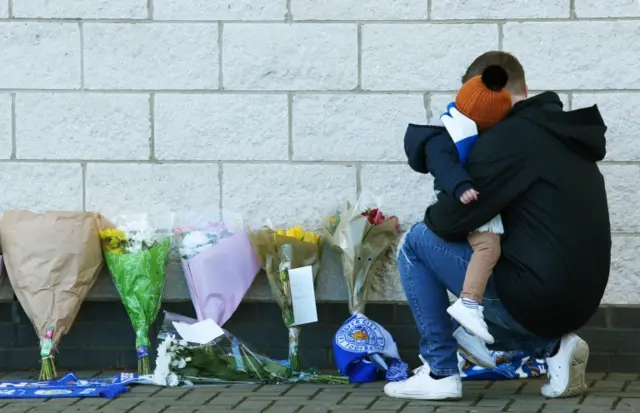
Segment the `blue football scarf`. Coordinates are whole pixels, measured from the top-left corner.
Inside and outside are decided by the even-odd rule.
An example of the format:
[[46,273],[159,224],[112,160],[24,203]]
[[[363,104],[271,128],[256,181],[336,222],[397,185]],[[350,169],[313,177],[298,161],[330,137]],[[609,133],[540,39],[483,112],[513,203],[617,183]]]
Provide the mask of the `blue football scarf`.
[[115,398],[119,395],[128,391],[128,385],[141,382],[137,374],[126,373],[122,373],[109,378],[81,380],[72,373],[70,373],[59,379],[48,381],[18,381],[0,382],[0,399],[19,399],[42,398],[70,398],[101,397],[109,399]]
[[546,363],[542,360],[535,359],[522,352],[503,352],[490,350],[490,353],[496,361],[496,367],[492,369],[487,369],[477,366],[470,362],[462,355],[458,354],[459,367],[461,372],[461,376],[463,380],[470,380],[495,381],[515,379],[522,379],[539,377],[546,374]]
[[389,332],[380,325],[362,314],[355,314],[345,321],[334,336],[333,349],[337,368],[342,375],[348,376],[352,383],[367,383],[382,379],[389,381],[399,381],[408,379],[408,365],[401,361],[396,344]]

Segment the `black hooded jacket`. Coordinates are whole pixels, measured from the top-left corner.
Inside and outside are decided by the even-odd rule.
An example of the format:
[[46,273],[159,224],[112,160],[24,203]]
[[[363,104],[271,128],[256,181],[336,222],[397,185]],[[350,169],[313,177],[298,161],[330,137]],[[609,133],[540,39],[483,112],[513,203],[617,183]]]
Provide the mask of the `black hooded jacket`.
[[438,236],[451,241],[466,239],[467,234],[487,222],[500,212],[505,229],[502,239],[502,254],[493,275],[498,295],[508,311],[524,327],[540,337],[558,337],[582,327],[598,309],[607,284],[610,270],[611,242],[609,214],[604,180],[596,162],[604,158],[606,151],[605,126],[597,106],[566,112],[562,112],[562,104],[557,94],[546,92],[516,104],[504,120],[481,135],[470,155],[467,170],[479,192],[479,200],[466,206],[444,192],[439,194],[437,203],[427,209],[424,220],[427,226]]

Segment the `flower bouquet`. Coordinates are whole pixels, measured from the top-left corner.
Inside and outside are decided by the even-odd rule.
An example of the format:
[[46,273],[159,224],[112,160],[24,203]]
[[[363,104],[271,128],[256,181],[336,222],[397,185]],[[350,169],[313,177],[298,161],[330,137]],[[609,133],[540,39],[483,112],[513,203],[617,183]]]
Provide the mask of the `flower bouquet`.
[[196,324],[196,320],[166,312],[165,317],[158,339],[158,348],[156,366],[153,377],[153,382],[158,385],[169,386],[176,386],[180,384],[207,383],[280,383],[289,381],[289,368],[284,365],[252,351],[248,346],[226,331],[219,329],[219,336],[212,340],[204,343],[188,342],[181,338],[174,326],[174,322],[192,325]]
[[[349,310],[352,315],[340,328],[336,334],[334,342],[334,352],[339,372],[349,376],[354,382],[367,382],[377,380],[378,372],[385,371],[388,380],[398,380],[406,378],[408,366],[400,361],[396,344],[388,332],[380,325],[363,315],[369,287],[379,260],[397,239],[399,231],[399,220],[394,216],[387,217],[369,194],[361,194],[355,206],[348,204],[328,219],[324,227],[325,240],[340,257],[347,286]],[[392,361],[389,366],[384,358]]]
[[[171,386],[216,383],[225,383],[270,384],[308,382],[345,383],[345,378],[311,373],[292,374],[288,366],[282,362],[276,361],[255,352],[247,345],[239,339],[209,320],[201,322],[171,313],[165,312],[165,318],[158,339],[159,343],[153,381],[156,385]],[[214,331],[212,340],[185,341],[175,327],[177,323],[193,325],[200,324],[198,330],[202,332],[202,326],[208,322]]]
[[33,325],[40,339],[41,363],[40,380],[51,380],[56,377],[55,356],[57,345],[62,337],[68,333],[83,301],[96,280],[103,265],[98,234],[102,226],[100,214],[89,212],[47,212],[40,214],[27,211],[7,211],[0,221],[0,233],[2,233],[2,246],[7,273],[15,294]]
[[219,325],[224,325],[238,307],[260,269],[260,264],[253,250],[249,237],[240,220],[228,219],[224,221],[202,221],[203,223],[192,225],[180,225],[173,228],[174,238],[179,249],[183,271],[193,304],[199,321],[209,318]]
[[100,237],[106,262],[130,319],[136,334],[136,344],[138,363],[138,374],[146,375],[151,373],[148,351],[149,343],[149,330],[157,315],[162,301],[165,278],[165,266],[167,262],[170,245],[170,237],[168,231],[162,228],[154,228],[146,214],[141,215],[125,216],[118,217],[114,222],[116,228],[108,228],[100,231]]
[[284,322],[289,331],[289,361],[292,372],[301,372],[301,367],[298,345],[299,341],[300,329],[295,320],[289,275],[289,271],[293,269],[311,266],[314,280],[319,269],[322,240],[315,232],[307,231],[298,226],[294,228],[274,230],[270,228],[265,228],[259,231],[250,233],[251,242],[265,272],[273,295],[282,312]]

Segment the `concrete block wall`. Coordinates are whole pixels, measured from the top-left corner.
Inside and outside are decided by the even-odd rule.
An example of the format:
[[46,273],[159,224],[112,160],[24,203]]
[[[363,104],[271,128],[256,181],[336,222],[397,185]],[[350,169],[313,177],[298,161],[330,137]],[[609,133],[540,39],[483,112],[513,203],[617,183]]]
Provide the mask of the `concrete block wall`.
[[[132,212],[223,208],[270,220],[276,225],[295,224],[315,225],[339,201],[365,188],[383,195],[384,207],[408,225],[420,219],[431,188],[430,178],[413,173],[406,165],[401,142],[406,124],[434,122],[457,88],[461,75],[475,56],[492,48],[513,52],[524,64],[532,91],[557,90],[569,109],[599,103],[609,126],[608,158],[601,165],[608,185],[614,240],[612,274],[606,304],[640,304],[640,208],[640,162],[640,87],[640,6],[637,0],[497,0],[493,1],[439,0],[106,0],[0,0],[0,208],[99,210],[108,216]],[[400,302],[404,299],[390,258],[378,276],[371,300]],[[320,300],[344,300],[339,271],[329,265],[322,275]],[[172,263],[167,299],[179,300],[188,297],[178,267]],[[104,276],[91,298],[116,297],[109,280]],[[270,294],[260,279],[249,298],[266,299]],[[0,289],[0,299],[12,297],[6,281]]]

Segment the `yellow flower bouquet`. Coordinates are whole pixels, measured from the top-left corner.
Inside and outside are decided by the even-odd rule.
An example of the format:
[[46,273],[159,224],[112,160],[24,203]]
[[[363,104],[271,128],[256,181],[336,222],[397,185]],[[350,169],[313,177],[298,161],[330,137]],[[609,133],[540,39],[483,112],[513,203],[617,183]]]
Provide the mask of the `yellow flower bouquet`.
[[309,266],[313,267],[314,280],[318,274],[323,238],[314,232],[304,230],[300,225],[291,228],[274,230],[268,227],[250,234],[251,242],[265,272],[273,295],[282,312],[283,320],[289,331],[289,361],[292,372],[301,372],[301,367],[298,348],[300,329],[295,323],[288,270]]

